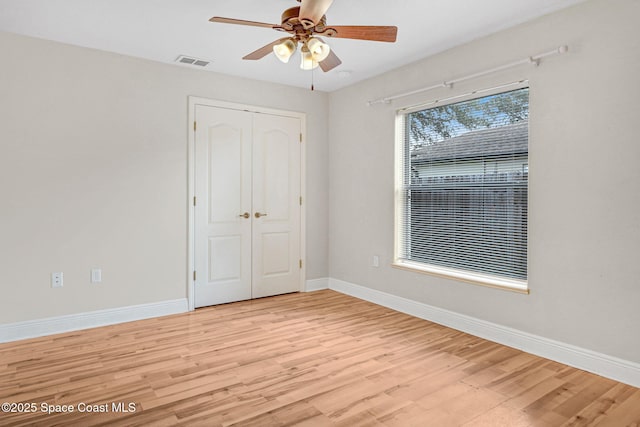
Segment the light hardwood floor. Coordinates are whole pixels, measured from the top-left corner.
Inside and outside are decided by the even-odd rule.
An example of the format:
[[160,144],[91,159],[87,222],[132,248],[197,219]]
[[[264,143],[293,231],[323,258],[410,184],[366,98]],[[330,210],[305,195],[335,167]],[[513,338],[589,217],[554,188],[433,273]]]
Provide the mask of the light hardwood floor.
[[[331,291],[321,291],[307,294],[292,294],[201,309],[194,312],[0,345],[0,402],[36,403],[35,413],[0,413],[0,426],[36,425],[197,426],[445,426],[640,426],[640,389],[626,385]],[[74,413],[42,413],[43,405],[74,405]],[[79,412],[83,404],[108,405],[105,413]],[[119,403],[136,412],[115,412]]]

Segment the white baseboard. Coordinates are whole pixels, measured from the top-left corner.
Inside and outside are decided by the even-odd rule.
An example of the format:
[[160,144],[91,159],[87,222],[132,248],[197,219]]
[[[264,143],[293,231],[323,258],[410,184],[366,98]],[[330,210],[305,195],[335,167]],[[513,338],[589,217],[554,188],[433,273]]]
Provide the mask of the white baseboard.
[[309,292],[321,290],[329,289],[329,278],[321,278],[317,279],[307,280],[305,284],[305,292]]
[[640,364],[528,333],[475,318],[407,299],[340,280],[329,278],[329,289],[330,289],[436,323],[492,341],[593,373],[640,388]]
[[55,334],[132,321],[179,313],[188,312],[187,298],[174,300],[130,306],[62,316],[40,319],[0,325],[0,343]]

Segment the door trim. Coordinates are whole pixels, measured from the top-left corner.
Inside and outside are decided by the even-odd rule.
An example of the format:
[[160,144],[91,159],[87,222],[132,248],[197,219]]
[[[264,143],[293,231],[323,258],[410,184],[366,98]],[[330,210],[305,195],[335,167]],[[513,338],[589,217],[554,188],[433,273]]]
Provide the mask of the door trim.
[[300,291],[304,291],[304,283],[306,276],[306,117],[305,113],[268,108],[228,102],[193,96],[188,96],[188,103],[188,193],[187,204],[188,208],[187,265],[187,295],[189,312],[195,310],[195,282],[194,278],[195,264],[195,209],[194,205],[195,191],[195,131],[194,127],[195,117],[195,110],[197,105],[245,111],[264,114],[297,118],[301,121],[300,174],[300,189],[302,200],[300,215],[300,250],[302,265],[300,272]]

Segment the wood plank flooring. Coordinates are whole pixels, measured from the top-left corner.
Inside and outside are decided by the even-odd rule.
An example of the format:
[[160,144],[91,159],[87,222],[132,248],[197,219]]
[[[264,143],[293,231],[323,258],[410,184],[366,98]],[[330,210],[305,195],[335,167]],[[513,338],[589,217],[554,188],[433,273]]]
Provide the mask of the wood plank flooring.
[[[265,426],[509,426],[640,426],[640,389],[607,379],[328,290],[304,294],[292,294],[207,308],[189,313],[28,340],[0,345],[0,401],[36,405],[12,408],[21,413],[0,413],[1,426]],[[72,405],[75,412],[59,412],[69,408],[48,405]]]

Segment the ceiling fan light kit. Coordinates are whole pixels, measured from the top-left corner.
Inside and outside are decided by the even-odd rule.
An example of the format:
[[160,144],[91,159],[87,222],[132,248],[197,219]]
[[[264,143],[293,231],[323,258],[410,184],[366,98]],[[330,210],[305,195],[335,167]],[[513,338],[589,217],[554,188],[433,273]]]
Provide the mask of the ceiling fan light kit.
[[334,0],[299,0],[300,6],[287,9],[281,14],[281,25],[213,16],[209,21],[213,22],[270,28],[290,34],[290,37],[277,40],[243,57],[246,60],[258,60],[272,52],[280,61],[287,63],[295,51],[298,43],[301,43],[301,69],[306,70],[311,70],[319,66],[324,72],[328,72],[342,63],[330,46],[317,36],[387,42],[396,42],[397,27],[393,26],[327,26],[325,14]]

